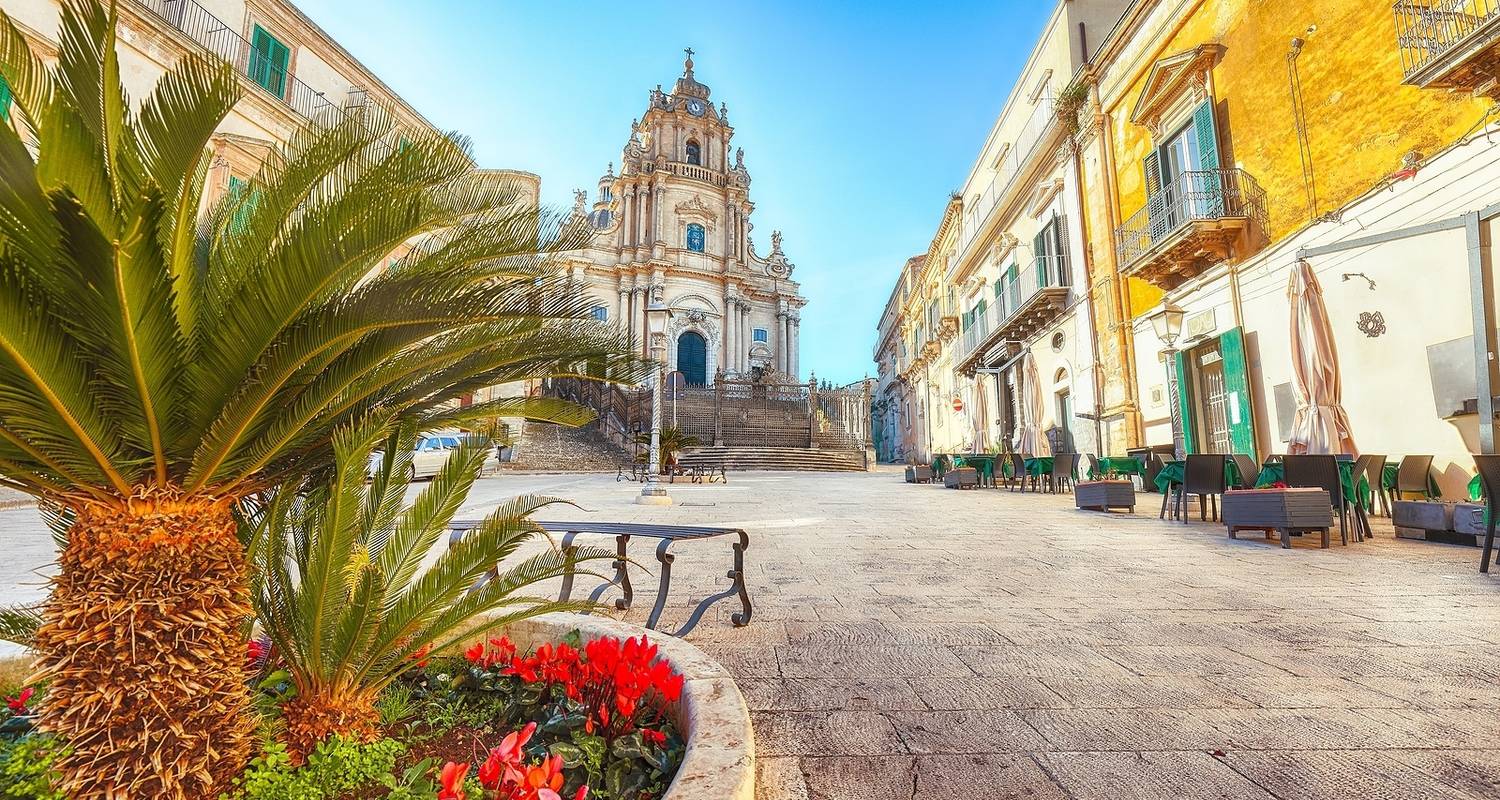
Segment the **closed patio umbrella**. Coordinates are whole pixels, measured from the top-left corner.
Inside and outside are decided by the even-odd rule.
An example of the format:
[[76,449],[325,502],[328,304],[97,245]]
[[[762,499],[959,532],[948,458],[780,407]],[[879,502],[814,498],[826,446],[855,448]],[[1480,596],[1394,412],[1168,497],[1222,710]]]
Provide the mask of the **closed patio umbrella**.
[[1022,371],[1024,385],[1021,392],[1022,425],[1017,430],[1015,444],[1017,452],[1030,456],[1043,457],[1051,455],[1050,444],[1042,433],[1040,416],[1042,405],[1041,386],[1038,370],[1034,356],[1028,351],[1024,359]]
[[1294,371],[1294,387],[1298,401],[1287,452],[1294,454],[1354,454],[1356,450],[1346,412],[1341,403],[1341,382],[1337,350],[1321,287],[1314,272],[1305,260],[1299,260],[1293,267],[1288,288],[1291,331],[1291,355]]

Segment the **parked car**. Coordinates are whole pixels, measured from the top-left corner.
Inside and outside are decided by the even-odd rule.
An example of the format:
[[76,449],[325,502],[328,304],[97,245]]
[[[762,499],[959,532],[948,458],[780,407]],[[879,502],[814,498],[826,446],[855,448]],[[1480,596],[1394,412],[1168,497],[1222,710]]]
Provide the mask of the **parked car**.
[[[457,432],[439,432],[425,434],[417,438],[413,446],[412,459],[407,468],[407,480],[435,476],[443,467],[462,441],[472,438],[472,434]],[[372,474],[379,465],[384,456],[383,451],[372,452],[368,472]],[[491,448],[484,462],[485,469],[498,467],[498,460],[495,449]]]

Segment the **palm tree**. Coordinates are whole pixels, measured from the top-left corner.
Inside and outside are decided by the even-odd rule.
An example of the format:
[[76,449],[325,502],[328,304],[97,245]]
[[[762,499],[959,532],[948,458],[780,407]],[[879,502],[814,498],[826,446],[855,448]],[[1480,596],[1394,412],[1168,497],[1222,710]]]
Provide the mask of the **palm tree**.
[[[667,427],[660,430],[658,436],[659,468],[663,474],[667,473],[676,459],[679,452],[686,449],[700,447],[702,443],[700,439],[674,427]],[[635,440],[637,444],[649,447],[651,440],[651,433],[644,432],[637,435]]]
[[548,602],[522,593],[539,582],[560,576],[580,562],[615,557],[611,550],[578,547],[572,554],[550,547],[501,570],[501,564],[541,530],[527,517],[553,500],[526,496],[505,502],[455,545],[444,548],[455,512],[463,505],[490,447],[484,439],[465,442],[409,506],[403,506],[414,434],[409,430],[388,438],[380,465],[366,483],[365,474],[371,451],[386,429],[385,420],[373,417],[335,434],[335,467],[327,474],[288,482],[246,515],[257,578],[253,595],[257,617],[273,644],[276,664],[290,673],[296,694],[282,706],[283,738],[296,759],[330,735],[365,739],[375,734],[379,716],[374,704],[381,690],[417,664],[424,652],[443,652],[466,638],[549,611],[590,608],[593,604]]
[[[548,266],[548,254],[584,243],[588,231],[569,217],[540,212],[505,178],[475,170],[463,141],[419,131],[400,131],[408,146],[390,147],[391,127],[356,116],[300,130],[244,187],[200,214],[211,157],[208,139],[240,96],[231,67],[192,54],[181,59],[140,103],[131,103],[121,87],[114,12],[91,0],[64,1],[57,66],[44,67],[8,16],[0,11],[0,74],[12,88],[19,125],[0,128],[0,483],[62,506],[72,521],[37,640],[39,674],[51,683],[41,725],[70,741],[57,788],[75,799],[216,797],[248,759],[255,725],[246,688],[244,623],[252,614],[247,563],[232,511],[243,498],[331,462],[334,430],[374,415],[427,429],[455,422],[454,400],[480,387],[550,375],[636,380],[640,370],[620,332],[590,320],[590,300]],[[522,416],[578,424],[587,414],[557,401],[517,399],[481,403],[464,411],[476,416]],[[412,250],[382,269],[389,254],[414,241]]]

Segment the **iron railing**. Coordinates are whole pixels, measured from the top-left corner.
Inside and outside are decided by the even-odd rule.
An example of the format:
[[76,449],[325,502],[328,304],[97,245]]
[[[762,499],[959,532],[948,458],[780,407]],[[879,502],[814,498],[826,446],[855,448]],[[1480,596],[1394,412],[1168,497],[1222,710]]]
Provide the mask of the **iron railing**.
[[1439,60],[1458,49],[1500,36],[1500,0],[1402,0],[1393,6],[1397,38],[1405,79],[1409,80]]
[[1116,232],[1121,266],[1131,265],[1152,251],[1154,247],[1192,222],[1233,218],[1247,218],[1263,231],[1266,224],[1265,192],[1255,179],[1240,169],[1186,171],[1148,198],[1146,206],[1129,218]]
[[994,212],[1015,185],[1022,170],[1039,145],[1057,125],[1056,101],[1048,89],[1038,100],[1036,105],[1010,148],[999,161],[992,181],[976,196],[963,198],[964,206],[958,249],[961,263]]
[[[344,112],[322,93],[305,84],[288,69],[282,71],[272,64],[268,54],[257,48],[224,22],[193,0],[135,0],[136,3],[216,56],[232,65],[238,73],[250,79],[252,84],[308,120],[330,127],[344,118]],[[256,79],[256,74],[262,72],[270,77],[265,84]]]
[[1045,290],[1070,287],[1071,283],[1068,257],[1064,254],[1044,254],[1034,258],[1030,264],[1012,274],[1007,270],[997,281],[998,291],[989,299],[984,314],[976,314],[964,336],[963,359],[974,355],[977,348],[986,347],[994,335],[1036,296]]

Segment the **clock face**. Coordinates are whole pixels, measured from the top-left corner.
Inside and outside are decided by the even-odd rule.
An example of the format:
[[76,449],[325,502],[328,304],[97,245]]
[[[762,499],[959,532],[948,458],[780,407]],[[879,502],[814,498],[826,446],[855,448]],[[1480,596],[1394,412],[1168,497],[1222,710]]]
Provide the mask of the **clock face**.
[[699,99],[692,99],[687,102],[686,108],[689,113],[695,116],[702,116],[705,110],[704,104]]

